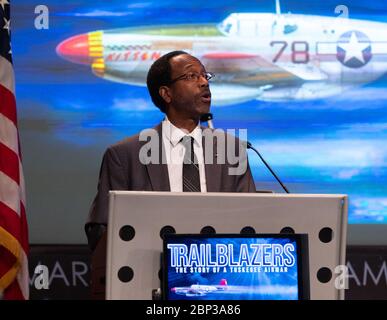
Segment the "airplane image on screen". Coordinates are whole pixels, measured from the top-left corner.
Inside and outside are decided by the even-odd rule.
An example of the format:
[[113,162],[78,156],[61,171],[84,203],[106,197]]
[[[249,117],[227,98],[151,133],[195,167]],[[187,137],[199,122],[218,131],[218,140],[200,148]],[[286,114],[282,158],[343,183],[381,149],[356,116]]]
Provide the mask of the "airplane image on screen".
[[270,299],[297,299],[298,295],[298,291],[297,284],[290,285],[284,284],[277,284],[273,285],[269,284],[259,284],[247,286],[243,285],[228,285],[227,280],[225,279],[221,279],[218,285],[208,285],[192,284],[191,286],[181,287],[174,287],[169,290],[176,295],[181,295],[187,297],[201,297],[209,295],[213,295],[212,298],[219,294],[226,295],[229,297],[239,297],[246,296],[253,297],[257,299],[269,298]]
[[178,295],[183,295],[187,297],[204,296],[210,293],[213,293],[227,290],[227,280],[225,279],[221,279],[219,283],[219,285],[208,285],[192,284],[191,286],[187,287],[175,287],[171,288],[171,292],[172,292]]
[[387,24],[373,21],[312,15],[282,14],[277,0],[277,13],[233,13],[217,24],[173,25],[138,27],[97,31],[76,35],[59,43],[56,49],[59,56],[72,62],[89,65],[94,74],[107,80],[141,86],[145,86],[147,72],[151,64],[162,55],[173,50],[183,50],[199,58],[208,70],[216,75],[211,83],[212,105],[228,105],[253,100],[276,101],[302,100],[322,98],[338,95],[346,90],[366,84],[380,78],[387,70]]

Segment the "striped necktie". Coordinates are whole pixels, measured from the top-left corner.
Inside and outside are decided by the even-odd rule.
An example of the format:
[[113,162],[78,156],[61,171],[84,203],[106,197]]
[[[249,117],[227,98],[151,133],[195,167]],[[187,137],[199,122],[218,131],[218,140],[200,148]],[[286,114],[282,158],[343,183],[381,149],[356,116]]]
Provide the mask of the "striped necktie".
[[194,140],[191,136],[186,136],[182,138],[182,142],[185,148],[185,153],[183,163],[183,192],[201,192],[200,182],[200,178],[198,162],[196,157],[194,153]]

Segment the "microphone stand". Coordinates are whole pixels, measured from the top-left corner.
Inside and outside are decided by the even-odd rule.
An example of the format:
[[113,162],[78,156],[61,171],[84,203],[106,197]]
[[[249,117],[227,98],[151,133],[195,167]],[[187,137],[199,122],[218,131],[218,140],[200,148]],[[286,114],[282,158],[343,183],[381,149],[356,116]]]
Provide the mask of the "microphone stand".
[[286,193],[289,193],[288,189],[286,187],[280,180],[271,168],[258,151],[258,150],[255,149],[249,141],[247,141],[247,148],[250,149],[251,149],[256,152],[256,153],[260,158],[265,165],[276,179],[282,187]]

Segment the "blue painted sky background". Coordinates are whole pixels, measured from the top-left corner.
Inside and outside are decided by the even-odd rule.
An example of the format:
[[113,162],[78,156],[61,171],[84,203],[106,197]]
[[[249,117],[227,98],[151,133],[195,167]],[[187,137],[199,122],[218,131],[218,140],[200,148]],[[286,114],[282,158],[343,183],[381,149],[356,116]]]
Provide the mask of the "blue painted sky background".
[[[12,36],[18,106],[27,181],[36,227],[39,220],[51,214],[50,202],[55,200],[57,205],[76,211],[74,220],[84,218],[95,187],[87,182],[73,195],[74,182],[81,171],[94,185],[103,151],[107,146],[146,127],[156,125],[163,116],[151,103],[146,89],[107,81],[94,76],[88,66],[80,66],[63,60],[56,55],[55,48],[58,43],[71,36],[89,31],[146,25],[190,23],[217,23],[233,12],[274,12],[274,1],[226,1],[211,3],[207,1],[108,1],[44,1],[50,11],[50,29],[36,31],[34,24],[36,1],[27,0],[12,2]],[[292,193],[329,193],[350,194],[349,223],[387,223],[387,142],[387,76],[377,81],[339,96],[311,101],[278,103],[254,101],[231,106],[213,108],[215,126],[222,128],[248,128],[248,138],[272,166]],[[306,5],[299,1],[281,1],[282,12],[331,16],[335,16],[334,9],[339,4],[348,5],[350,17],[378,21],[387,22],[387,3],[364,1],[308,1]],[[282,191],[255,154],[251,153],[249,158],[258,188]],[[60,194],[40,196],[39,202],[33,198],[42,189]],[[68,197],[79,199],[71,206],[67,201]],[[58,188],[51,185],[53,176],[57,178]],[[65,184],[61,179],[64,175],[68,179]]]

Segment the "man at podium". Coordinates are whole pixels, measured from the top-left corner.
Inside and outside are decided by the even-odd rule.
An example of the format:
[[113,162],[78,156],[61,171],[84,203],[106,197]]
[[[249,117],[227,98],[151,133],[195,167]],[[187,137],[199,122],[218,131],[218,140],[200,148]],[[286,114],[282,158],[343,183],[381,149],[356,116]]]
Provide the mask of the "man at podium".
[[[154,62],[147,75],[147,87],[152,101],[165,115],[165,119],[153,129],[149,129],[110,146],[104,154],[99,176],[98,191],[91,207],[85,228],[90,248],[94,249],[106,227],[108,211],[108,194],[110,190],[164,191],[179,192],[256,192],[255,186],[247,159],[246,149],[238,139],[218,130],[211,130],[200,126],[201,116],[209,112],[211,100],[210,81],[214,75],[207,71],[198,59],[183,51],[174,51],[164,55]],[[232,145],[237,161],[230,161],[228,149]],[[216,131],[215,138],[210,134]],[[212,139],[208,142],[209,135]]]

